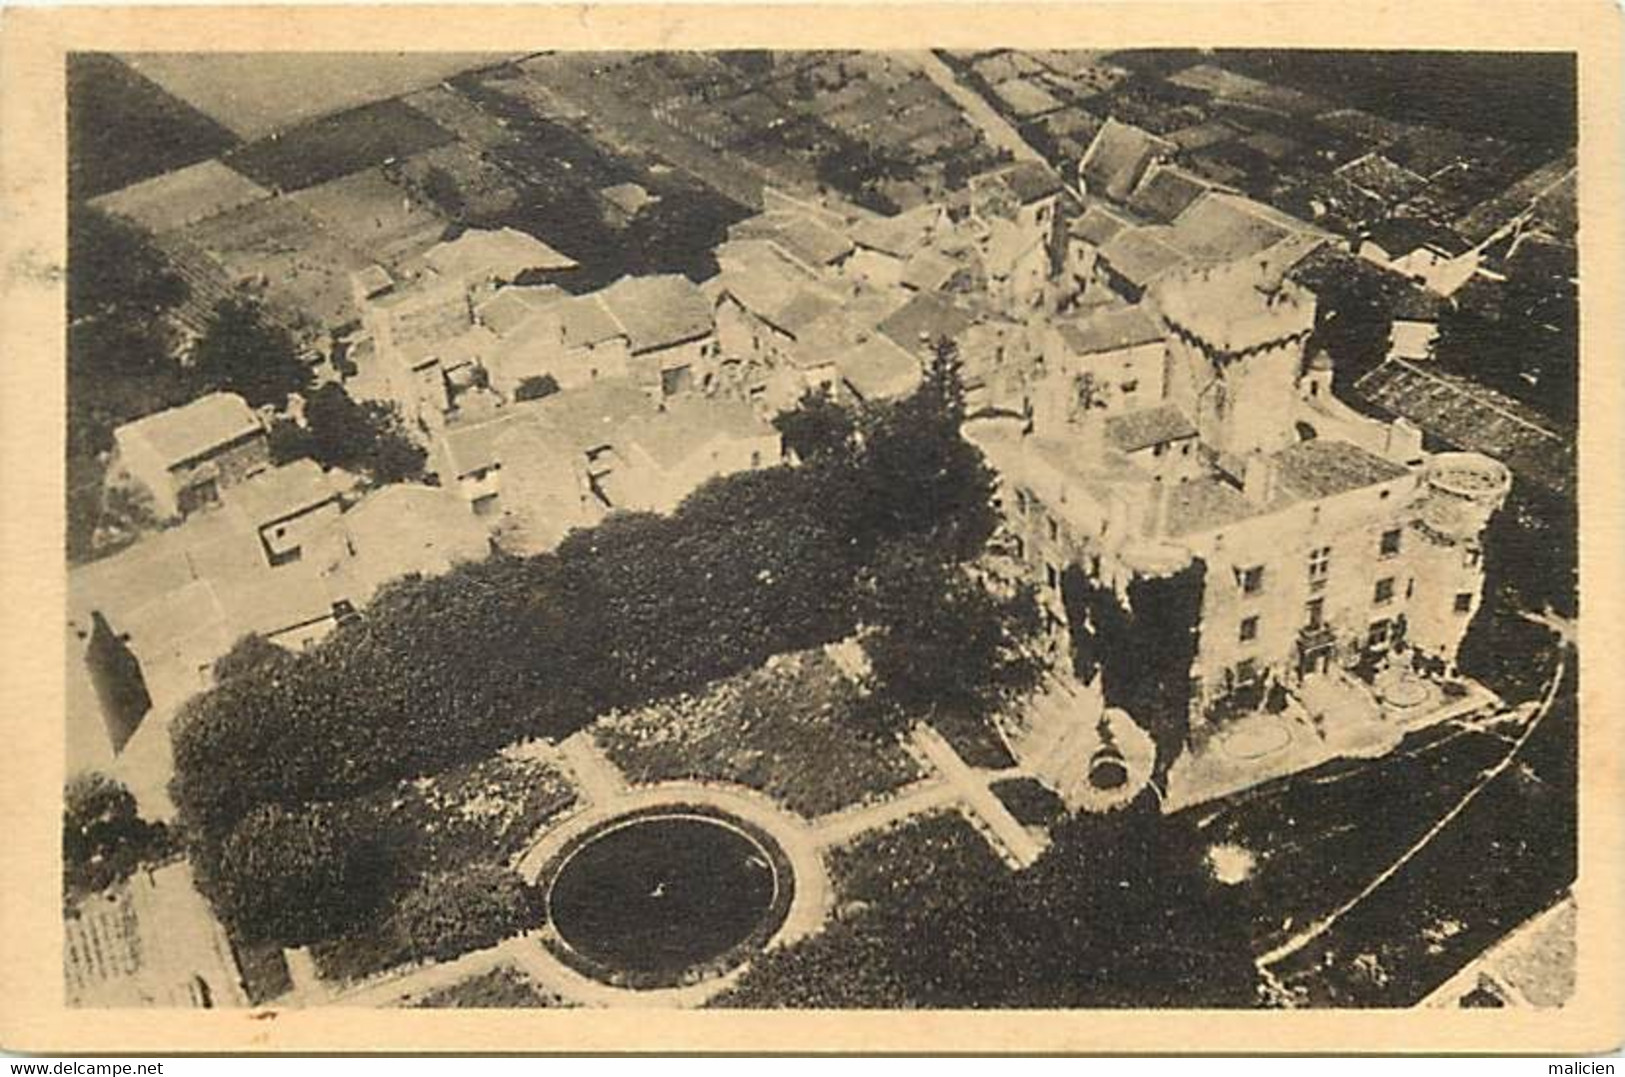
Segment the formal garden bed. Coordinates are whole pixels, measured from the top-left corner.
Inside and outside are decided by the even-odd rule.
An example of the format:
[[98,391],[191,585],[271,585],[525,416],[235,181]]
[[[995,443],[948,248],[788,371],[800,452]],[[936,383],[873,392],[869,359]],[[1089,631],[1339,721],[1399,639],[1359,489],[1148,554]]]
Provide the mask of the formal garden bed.
[[821,649],[774,657],[763,667],[718,683],[702,695],[681,695],[638,710],[605,715],[592,727],[595,740],[633,782],[684,780],[733,782],[764,792],[808,819],[883,796],[922,776],[916,764],[893,738],[861,734],[850,719],[859,690]]
[[[346,814],[352,826],[369,830],[390,854],[396,872],[421,879],[495,872],[540,829],[575,803],[576,793],[563,774],[535,760],[499,755],[431,777],[403,783],[349,804]],[[351,982],[365,979],[421,957],[424,939],[415,939],[396,908],[386,909],[345,936],[315,944],[310,949],[320,975],[328,981]]]
[[569,1001],[539,985],[522,971],[510,965],[502,965],[493,969],[431,992],[408,1003],[409,1008],[521,1009],[536,1008],[569,1008],[573,1006]]
[[948,810],[914,818],[828,853],[828,865],[836,897],[835,916],[822,932],[755,958],[740,980],[709,1004],[721,1008],[861,1008],[918,1006],[933,977],[933,957],[920,955],[908,940],[956,907],[1010,879],[1010,873],[972,824],[957,811]]

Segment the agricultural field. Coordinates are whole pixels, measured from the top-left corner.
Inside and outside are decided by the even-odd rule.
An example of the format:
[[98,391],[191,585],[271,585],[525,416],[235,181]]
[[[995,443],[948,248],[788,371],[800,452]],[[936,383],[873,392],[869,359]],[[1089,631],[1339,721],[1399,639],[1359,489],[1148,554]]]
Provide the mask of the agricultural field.
[[239,142],[233,132],[124,64],[110,53],[76,53],[67,58],[68,191],[71,200],[88,199],[220,155]]
[[227,156],[232,167],[265,186],[284,191],[297,191],[448,143],[455,137],[418,111],[397,100],[386,100],[330,115],[249,143]]
[[313,329],[335,329],[357,319],[349,288],[349,274],[367,266],[368,260],[330,235],[314,217],[289,199],[279,198],[253,203],[164,237],[164,246],[219,264],[227,280],[246,282],[263,290],[270,305],[289,321]]
[[125,53],[120,58],[147,79],[243,140],[253,140],[315,119],[438,84],[458,73],[511,60],[516,54],[436,53]]
[[388,179],[382,169],[373,168],[345,176],[292,194],[288,199],[304,210],[332,235],[364,257],[394,270],[406,266],[440,241],[446,232],[447,222],[427,200],[412,197]]

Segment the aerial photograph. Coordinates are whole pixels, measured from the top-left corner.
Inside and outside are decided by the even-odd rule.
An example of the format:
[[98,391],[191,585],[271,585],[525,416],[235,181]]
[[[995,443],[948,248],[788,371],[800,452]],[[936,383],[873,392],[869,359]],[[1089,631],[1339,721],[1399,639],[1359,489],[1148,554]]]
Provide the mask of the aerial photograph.
[[67,55],[66,784],[62,791],[63,991],[71,1007],[878,1010],[1557,1008],[1575,992],[1579,349],[1576,60],[1572,53],[1016,48],[919,51],[75,52]]

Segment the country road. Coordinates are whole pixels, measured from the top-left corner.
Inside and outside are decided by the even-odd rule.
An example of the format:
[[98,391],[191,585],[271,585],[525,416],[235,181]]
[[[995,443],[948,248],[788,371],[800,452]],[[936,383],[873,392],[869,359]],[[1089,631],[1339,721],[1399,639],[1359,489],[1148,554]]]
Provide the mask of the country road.
[[992,145],[1009,151],[1018,161],[1025,160],[1047,164],[1046,159],[1024,140],[1016,128],[995,111],[985,99],[961,83],[942,59],[929,50],[912,50],[902,54],[955,102],[977,126]]

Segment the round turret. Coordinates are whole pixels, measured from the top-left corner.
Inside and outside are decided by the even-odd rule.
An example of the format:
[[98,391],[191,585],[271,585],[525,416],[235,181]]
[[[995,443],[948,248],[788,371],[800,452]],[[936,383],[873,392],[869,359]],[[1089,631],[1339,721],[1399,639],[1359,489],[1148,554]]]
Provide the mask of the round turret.
[[1503,503],[1511,485],[1511,473],[1501,462],[1477,453],[1444,453],[1434,456],[1428,463],[1426,473],[1427,494],[1422,503],[1421,522],[1428,530],[1445,539],[1459,542],[1475,538],[1484,530],[1493,514]]

